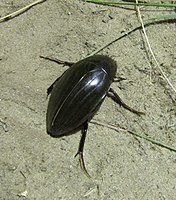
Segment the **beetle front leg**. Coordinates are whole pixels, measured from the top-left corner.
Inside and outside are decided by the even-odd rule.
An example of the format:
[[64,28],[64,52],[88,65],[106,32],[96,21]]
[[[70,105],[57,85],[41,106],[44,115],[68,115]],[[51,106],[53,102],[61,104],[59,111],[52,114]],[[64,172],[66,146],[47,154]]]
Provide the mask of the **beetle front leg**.
[[108,93],[107,96],[110,97],[110,98],[121,106],[130,111],[140,116],[141,115],[145,115],[145,113],[138,111],[132,108],[123,102],[122,100],[116,92],[111,88],[110,88]]
[[[65,66],[66,65],[70,67],[75,63],[73,62],[63,61],[56,58],[50,57],[41,56],[39,57],[50,61],[56,62],[58,64],[63,64]],[[55,83],[60,79],[60,77],[56,79],[50,86],[47,90],[47,94],[48,96],[51,92],[53,88]]]
[[79,156],[79,160],[81,168],[84,172],[89,178],[91,177],[88,172],[85,166],[83,155],[84,144],[85,142],[87,132],[88,126],[88,122],[86,121],[83,125],[81,140],[80,141],[78,151],[75,156],[75,158],[78,154]]
[[56,62],[58,64],[63,64],[65,67],[65,65],[70,67],[74,64],[76,63],[73,62],[63,61],[56,58],[50,57],[41,56],[39,57],[50,61]]

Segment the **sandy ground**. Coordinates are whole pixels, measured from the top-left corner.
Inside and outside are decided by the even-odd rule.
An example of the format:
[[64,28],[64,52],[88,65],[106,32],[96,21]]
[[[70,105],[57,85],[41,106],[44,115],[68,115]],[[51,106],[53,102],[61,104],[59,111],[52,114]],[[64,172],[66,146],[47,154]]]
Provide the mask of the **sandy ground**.
[[[92,177],[91,179],[87,178],[80,168],[78,158],[74,158],[80,140],[80,132],[71,136],[59,138],[51,138],[46,132],[45,120],[47,104],[46,91],[50,84],[67,69],[60,65],[41,59],[39,55],[51,56],[70,61],[78,61],[108,42],[116,38],[126,31],[138,24],[135,12],[131,10],[101,6],[85,3],[81,1],[49,0],[34,7],[23,14],[9,21],[0,24],[0,123],[0,200],[16,200],[24,198],[30,200],[73,200],[90,199],[113,200],[121,199],[140,200],[176,200],[176,153],[121,131],[116,132],[108,128],[90,123],[85,148],[85,160],[88,170]],[[107,97],[94,119],[107,124],[113,124],[118,127],[122,126],[137,133],[146,135],[171,146],[176,147],[176,108],[174,103],[175,95],[163,78],[157,68],[150,64],[141,32],[137,31],[105,49],[101,54],[108,54],[116,60],[118,65],[118,75],[125,77],[127,80],[117,83],[113,83],[113,87],[125,102],[137,109],[145,112],[147,116],[139,117],[120,107]],[[175,23],[164,23],[150,26],[146,29],[152,47],[159,63],[172,83],[176,88],[176,28]],[[8,1],[3,0],[0,4],[1,17],[24,6],[32,1],[25,2],[21,0]],[[154,8],[152,12],[143,12],[144,17],[157,16]],[[166,13],[165,11],[161,11],[157,14]],[[27,197],[20,196],[21,193]]]

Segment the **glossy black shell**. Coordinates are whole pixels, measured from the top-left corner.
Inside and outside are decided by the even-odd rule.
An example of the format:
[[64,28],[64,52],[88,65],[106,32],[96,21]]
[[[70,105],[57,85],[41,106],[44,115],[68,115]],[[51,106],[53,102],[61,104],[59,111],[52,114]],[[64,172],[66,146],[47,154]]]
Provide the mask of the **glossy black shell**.
[[88,121],[92,118],[99,108],[105,97],[116,74],[117,67],[115,61],[107,56],[101,55],[95,55],[84,59],[74,64],[67,70],[63,74],[56,82],[53,89],[52,89],[50,98],[48,103],[47,116],[47,132],[52,136],[56,137],[68,134],[78,128],[82,126],[84,122]]

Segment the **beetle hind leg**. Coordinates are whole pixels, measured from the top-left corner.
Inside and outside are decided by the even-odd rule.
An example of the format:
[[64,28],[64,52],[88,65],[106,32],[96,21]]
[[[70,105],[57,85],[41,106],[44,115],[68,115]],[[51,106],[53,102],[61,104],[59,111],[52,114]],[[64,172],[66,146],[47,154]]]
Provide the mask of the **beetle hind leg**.
[[138,111],[132,108],[123,102],[122,100],[116,92],[111,88],[110,88],[108,93],[107,96],[110,97],[110,98],[121,106],[130,111],[140,116],[143,115],[145,115],[145,113]]
[[86,137],[88,126],[88,122],[86,121],[83,125],[81,140],[80,141],[78,151],[75,156],[75,158],[78,154],[79,156],[79,160],[81,168],[86,175],[87,176],[90,178],[91,177],[88,172],[85,166],[83,154],[84,145]]

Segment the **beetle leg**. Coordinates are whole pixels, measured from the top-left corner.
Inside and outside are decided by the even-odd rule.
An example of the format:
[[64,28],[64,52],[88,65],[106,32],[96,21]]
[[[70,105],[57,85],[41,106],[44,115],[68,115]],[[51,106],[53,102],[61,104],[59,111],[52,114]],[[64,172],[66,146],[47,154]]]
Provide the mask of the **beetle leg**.
[[63,61],[56,58],[50,57],[41,56],[39,57],[50,61],[56,62],[58,64],[63,64],[65,67],[65,65],[70,67],[75,63],[73,62]]
[[126,80],[126,78],[120,77],[115,77],[113,81],[114,82],[119,82],[123,80]]
[[145,115],[145,113],[138,111],[132,108],[123,102],[122,100],[116,92],[111,88],[110,88],[108,93],[107,96],[110,97],[110,98],[121,106],[122,106],[126,109],[140,116],[141,115]]
[[88,126],[88,122],[86,121],[83,125],[81,140],[80,141],[78,151],[75,156],[75,158],[78,154],[79,156],[79,160],[81,168],[84,172],[89,178],[91,177],[87,171],[86,167],[85,166],[83,155],[84,144],[85,142],[87,132]]

